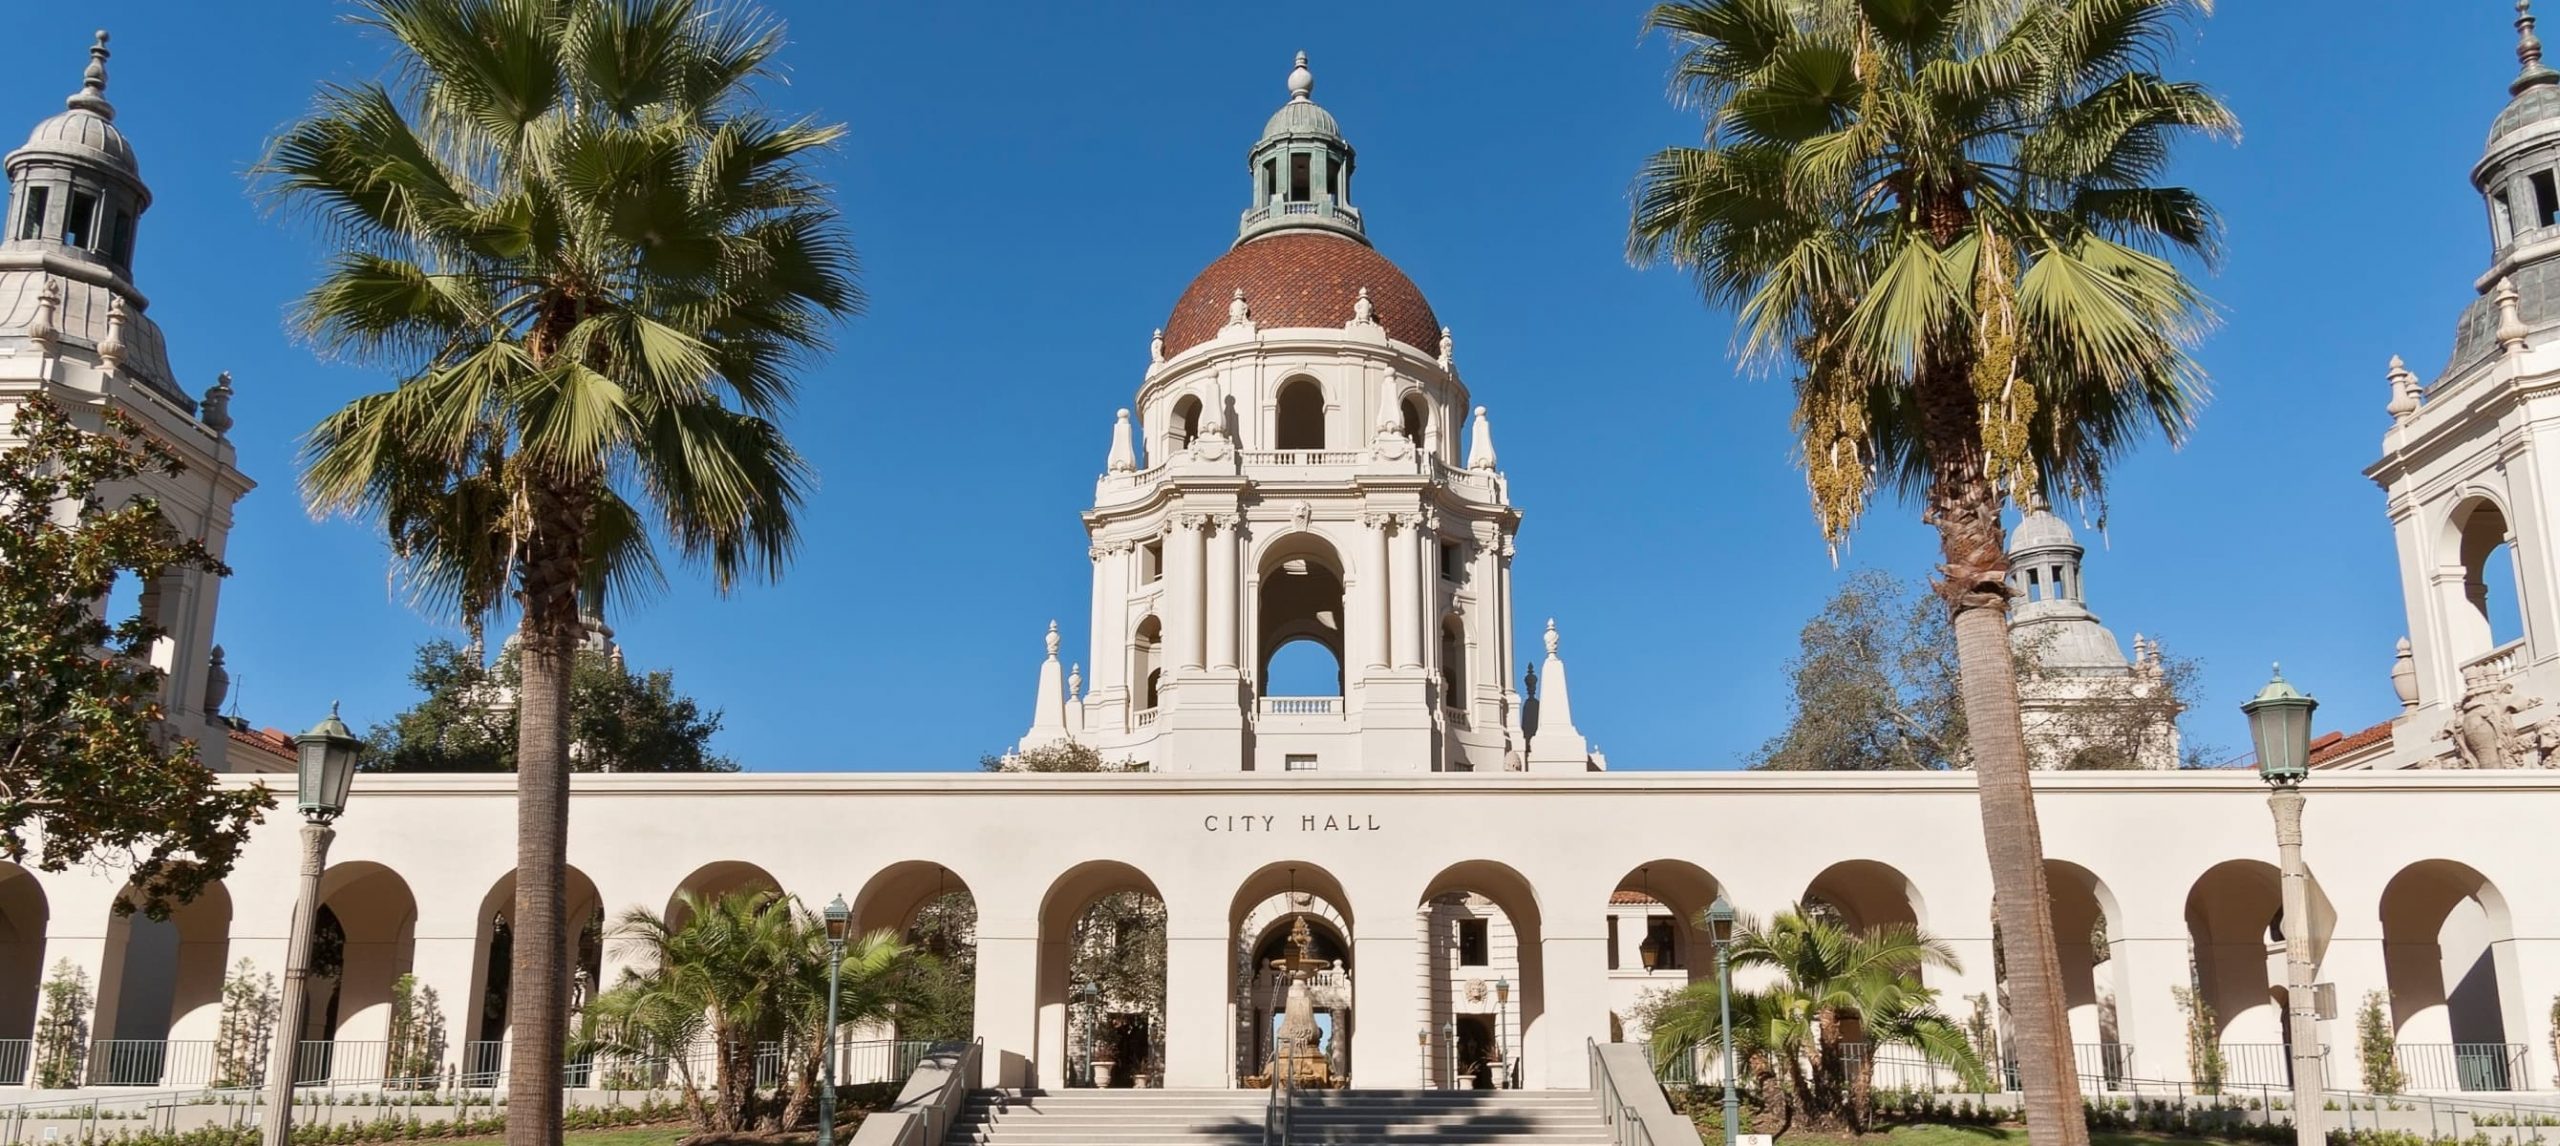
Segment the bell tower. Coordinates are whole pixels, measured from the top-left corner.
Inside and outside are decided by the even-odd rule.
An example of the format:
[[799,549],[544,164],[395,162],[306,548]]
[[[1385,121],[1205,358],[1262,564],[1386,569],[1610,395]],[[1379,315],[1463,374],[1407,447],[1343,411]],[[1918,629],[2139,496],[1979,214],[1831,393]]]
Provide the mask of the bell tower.
[[2398,553],[2408,629],[2392,671],[2404,712],[2395,725],[2393,760],[2426,763],[2453,751],[2447,728],[2467,708],[2500,698],[2560,700],[2560,571],[2551,548],[2560,519],[2560,455],[2546,456],[2549,439],[2533,429],[2560,417],[2560,214],[2560,73],[2547,66],[2528,0],[2519,0],[2516,23],[2519,69],[2470,179],[2485,205],[2488,263],[2473,284],[2475,297],[2459,316],[2451,359],[2430,383],[2394,356],[2385,375],[2389,426],[2382,436],[2382,457],[2365,472],[2385,490]]
[[[1515,686],[1510,566],[1519,519],[1494,449],[1487,410],[1473,405],[1454,358],[1454,340],[1409,278],[1376,250],[1350,195],[1354,153],[1331,114],[1313,101],[1314,78],[1302,53],[1288,77],[1289,96],[1246,155],[1253,190],[1231,248],[1193,280],[1153,338],[1134,404],[1118,413],[1087,525],[1093,569],[1090,658],[1060,674],[1054,633],[1023,749],[1067,739],[1161,771],[1582,771],[1592,765],[1562,693],[1561,662],[1551,658],[1543,729],[1523,720],[1523,696]],[[1314,655],[1332,668],[1324,685],[1274,690],[1273,659]]]
[[[148,315],[150,303],[134,284],[139,222],[153,200],[108,98],[108,36],[98,32],[80,83],[61,112],[36,124],[25,144],[0,159],[8,184],[8,205],[0,229],[0,412],[33,395],[47,396],[93,430],[106,410],[120,411],[179,457],[185,469],[175,476],[146,475],[138,481],[176,530],[205,543],[217,558],[224,553],[233,505],[254,485],[239,471],[230,439],[232,384],[225,373],[197,400],[184,391],[170,366],[161,332]],[[164,632],[149,657],[165,675],[163,705],[173,731],[197,740],[203,762],[219,771],[227,766],[228,727],[218,719],[230,683],[213,636],[220,579],[194,571],[178,571],[144,585],[140,605]],[[0,440],[8,434],[7,415],[0,413]]]

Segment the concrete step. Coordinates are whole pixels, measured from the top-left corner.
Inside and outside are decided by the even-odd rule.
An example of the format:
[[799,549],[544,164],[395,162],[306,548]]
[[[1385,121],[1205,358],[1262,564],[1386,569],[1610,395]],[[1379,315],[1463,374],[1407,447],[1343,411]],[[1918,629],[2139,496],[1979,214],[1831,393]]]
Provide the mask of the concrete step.
[[[1592,1095],[1581,1091],[1369,1091],[1300,1092],[1293,1107],[1291,1141],[1306,1146],[1603,1146],[1611,1141]],[[1270,1098],[1265,1091],[1201,1090],[1070,1090],[1040,1093],[986,1091],[971,1096],[947,1142],[961,1146],[1259,1146]]]

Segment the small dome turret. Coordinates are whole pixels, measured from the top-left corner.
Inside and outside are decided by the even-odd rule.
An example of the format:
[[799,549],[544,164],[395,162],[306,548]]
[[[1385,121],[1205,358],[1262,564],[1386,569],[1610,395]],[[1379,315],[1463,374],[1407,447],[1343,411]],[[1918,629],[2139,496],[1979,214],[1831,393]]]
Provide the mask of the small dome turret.
[[1312,100],[1314,81],[1305,52],[1299,52],[1287,82],[1292,96],[1270,117],[1248,160],[1254,183],[1253,205],[1244,213],[1237,242],[1241,244],[1267,234],[1294,231],[1324,231],[1368,242],[1359,211],[1349,204],[1354,155],[1333,116]]
[[2081,568],[2085,551],[2070,527],[2040,494],[2030,497],[2019,524],[2011,531],[2008,552],[2011,570],[2013,640],[2021,649],[2032,651],[2041,667],[2052,671],[2115,671],[2128,666],[2120,644],[2086,607]]
[[152,198],[141,178],[134,148],[114,123],[116,110],[107,99],[108,33],[99,30],[94,39],[80,88],[65,99],[65,110],[36,124],[25,144],[0,161],[10,185],[10,209],[0,240],[9,249],[37,248],[69,251],[129,277],[136,224]]

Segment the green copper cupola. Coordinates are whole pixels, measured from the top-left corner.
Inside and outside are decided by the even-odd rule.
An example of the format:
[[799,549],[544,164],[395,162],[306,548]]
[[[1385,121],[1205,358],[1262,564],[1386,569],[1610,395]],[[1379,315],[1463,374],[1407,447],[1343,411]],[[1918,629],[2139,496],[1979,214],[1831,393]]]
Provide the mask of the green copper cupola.
[[1304,52],[1299,52],[1287,82],[1292,96],[1269,120],[1249,159],[1254,189],[1251,207],[1243,213],[1238,244],[1269,234],[1291,231],[1324,231],[1368,243],[1359,211],[1349,203],[1355,152],[1343,138],[1334,117],[1311,99],[1314,80]]

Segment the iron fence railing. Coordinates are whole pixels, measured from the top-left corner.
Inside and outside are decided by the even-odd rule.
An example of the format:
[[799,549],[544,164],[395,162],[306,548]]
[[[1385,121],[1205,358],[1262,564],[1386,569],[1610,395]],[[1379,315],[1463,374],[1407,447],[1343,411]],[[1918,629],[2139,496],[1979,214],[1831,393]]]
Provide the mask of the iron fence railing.
[[2527,1069],[2528,1048],[2523,1044],[2490,1043],[2400,1044],[2395,1047],[2395,1062],[2404,1077],[2402,1089],[2414,1091],[2506,1091],[2529,1088],[2531,1077]]
[[2222,1061],[2221,1082],[2227,1087],[2290,1087],[2292,1074],[2291,1047],[2283,1043],[2223,1043],[2220,1048]]

